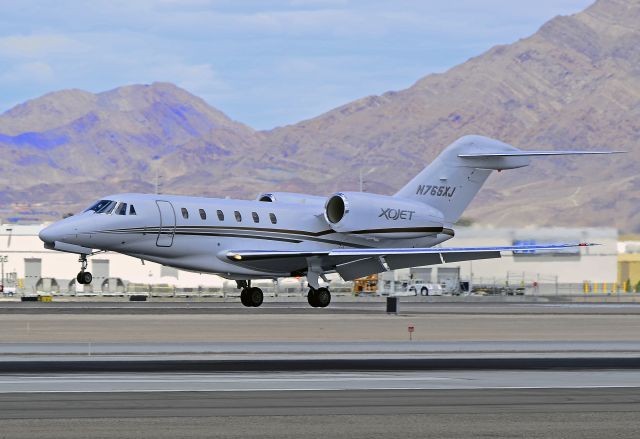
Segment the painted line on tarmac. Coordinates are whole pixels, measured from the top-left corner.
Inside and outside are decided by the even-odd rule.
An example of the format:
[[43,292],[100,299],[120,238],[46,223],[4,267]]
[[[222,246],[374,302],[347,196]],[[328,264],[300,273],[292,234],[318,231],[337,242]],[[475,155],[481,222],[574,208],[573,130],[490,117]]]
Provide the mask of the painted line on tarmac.
[[96,359],[74,360],[44,360],[40,361],[18,360],[0,361],[0,374],[45,374],[50,373],[143,372],[150,373],[173,372],[278,372],[350,371],[363,372],[390,371],[394,372],[417,371],[435,371],[439,370],[454,371],[487,370],[588,370],[605,369],[640,370],[640,356],[633,357],[566,357],[542,358],[536,357],[484,358],[471,357],[461,358],[405,358],[331,359],[263,359],[241,360],[139,360],[130,361]]
[[566,390],[599,389],[638,389],[640,386],[636,385],[586,385],[584,386],[489,386],[449,387],[422,387],[418,386],[406,387],[339,388],[339,389],[312,387],[286,388],[279,387],[273,388],[237,388],[215,389],[120,389],[106,390],[102,389],[88,390],[0,390],[0,394],[40,394],[53,393],[86,394],[133,393],[201,393],[246,392],[334,392],[361,391],[398,391],[413,390],[417,391],[424,390],[452,391],[461,390]]

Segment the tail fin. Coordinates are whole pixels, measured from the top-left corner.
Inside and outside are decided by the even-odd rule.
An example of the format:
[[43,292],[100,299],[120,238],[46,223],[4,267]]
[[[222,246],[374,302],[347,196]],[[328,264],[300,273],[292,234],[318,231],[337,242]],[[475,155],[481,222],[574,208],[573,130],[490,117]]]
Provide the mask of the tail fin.
[[618,153],[618,151],[605,152],[599,151],[523,151],[500,141],[480,136],[465,136],[450,145],[430,164],[394,196],[419,200],[441,211],[447,224],[455,223],[483,185],[493,170],[513,169],[528,166],[531,156],[594,154],[607,154]]

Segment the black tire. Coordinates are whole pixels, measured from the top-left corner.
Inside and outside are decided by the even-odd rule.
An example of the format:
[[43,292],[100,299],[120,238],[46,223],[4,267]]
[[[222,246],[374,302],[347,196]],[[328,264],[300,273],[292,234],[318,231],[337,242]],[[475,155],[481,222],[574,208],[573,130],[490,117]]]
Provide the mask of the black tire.
[[249,295],[248,290],[247,288],[243,288],[241,291],[240,297],[242,305],[243,305],[246,307],[250,307],[251,305],[249,302]]
[[248,290],[248,298],[247,302],[251,305],[248,305],[254,307],[259,307],[263,302],[263,293],[261,289],[256,287],[253,287]]
[[76,277],[76,282],[79,284],[83,284],[82,273],[83,272],[79,272]]
[[317,300],[317,290],[311,288],[308,293],[308,297],[307,295],[309,305],[315,308],[316,307],[318,307]]
[[421,295],[423,296],[427,296],[429,295],[428,293],[428,289],[426,287],[422,287],[421,291]]
[[315,298],[315,302],[317,307],[325,308],[326,307],[330,304],[331,300],[331,296],[330,291],[326,288],[321,288],[316,291]]
[[82,281],[81,283],[87,285],[87,284],[91,284],[93,277],[92,279],[92,274],[89,272],[86,271],[81,273]]

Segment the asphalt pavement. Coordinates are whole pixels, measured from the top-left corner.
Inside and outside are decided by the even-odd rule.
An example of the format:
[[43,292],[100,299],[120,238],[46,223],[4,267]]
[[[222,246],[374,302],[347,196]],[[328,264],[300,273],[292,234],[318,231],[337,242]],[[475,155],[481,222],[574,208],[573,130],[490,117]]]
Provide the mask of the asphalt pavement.
[[126,437],[163,439],[168,438],[254,437],[269,438],[387,438],[391,437],[414,438],[459,438],[480,437],[505,438],[637,438],[640,431],[640,397],[636,389],[620,388],[582,388],[578,389],[512,389],[300,391],[67,393],[9,393],[0,395],[1,438],[99,438]]
[[[312,309],[302,303],[268,304],[263,308],[249,310],[236,303],[192,302],[106,303],[2,303],[0,327],[0,438],[96,438],[119,437],[152,438],[204,437],[331,438],[462,438],[475,437],[508,438],[635,438],[640,436],[640,307],[633,304],[440,304],[418,302],[402,304],[400,314],[385,314],[383,302],[339,303],[327,309]],[[408,326],[415,327],[409,341]]]

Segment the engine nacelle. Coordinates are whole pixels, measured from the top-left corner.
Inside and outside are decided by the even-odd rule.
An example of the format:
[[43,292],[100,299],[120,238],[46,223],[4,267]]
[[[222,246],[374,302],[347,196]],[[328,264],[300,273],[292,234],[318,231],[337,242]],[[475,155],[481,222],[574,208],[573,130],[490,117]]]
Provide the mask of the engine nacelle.
[[326,200],[326,197],[303,194],[284,192],[273,192],[271,193],[265,193],[258,196],[258,201],[267,202],[287,203],[302,204],[316,206],[323,206]]
[[324,215],[325,219],[335,232],[362,235],[367,237],[397,239],[415,238],[438,234],[443,231],[443,216],[441,212],[421,202],[396,197],[356,192],[344,192],[335,194],[326,201]]

